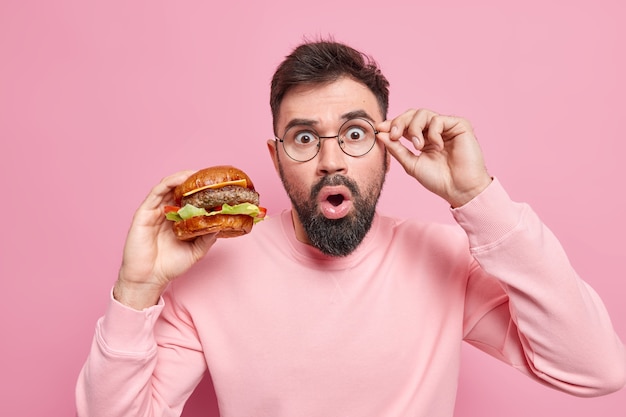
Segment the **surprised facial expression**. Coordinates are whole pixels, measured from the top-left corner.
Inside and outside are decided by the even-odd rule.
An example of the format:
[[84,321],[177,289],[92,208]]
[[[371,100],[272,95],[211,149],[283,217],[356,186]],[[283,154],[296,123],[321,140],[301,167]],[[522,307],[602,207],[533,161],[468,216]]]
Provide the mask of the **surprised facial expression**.
[[366,86],[349,78],[342,78],[330,84],[300,86],[288,91],[283,100],[277,122],[277,134],[280,138],[290,126],[305,124],[319,136],[332,136],[321,140],[319,152],[312,160],[304,162],[295,161],[286,154],[281,143],[273,140],[268,141],[269,150],[284,186],[291,200],[295,214],[293,220],[297,238],[301,241],[313,245],[326,254],[334,256],[344,256],[353,252],[361,242],[370,228],[388,167],[388,157],[381,142],[376,142],[370,152],[358,157],[350,156],[343,152],[336,136],[344,121],[357,117],[365,118],[375,125],[383,119],[375,96]]

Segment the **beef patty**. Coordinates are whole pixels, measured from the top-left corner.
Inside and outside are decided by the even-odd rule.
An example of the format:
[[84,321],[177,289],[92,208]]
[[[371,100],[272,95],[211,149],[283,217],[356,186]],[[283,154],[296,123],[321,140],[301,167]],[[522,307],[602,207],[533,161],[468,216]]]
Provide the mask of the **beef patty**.
[[212,209],[221,206],[226,203],[232,206],[244,203],[250,203],[255,205],[259,205],[259,194],[253,190],[239,186],[231,185],[216,189],[206,189],[192,194],[188,196],[184,196],[181,201],[181,205],[190,204],[199,208]]

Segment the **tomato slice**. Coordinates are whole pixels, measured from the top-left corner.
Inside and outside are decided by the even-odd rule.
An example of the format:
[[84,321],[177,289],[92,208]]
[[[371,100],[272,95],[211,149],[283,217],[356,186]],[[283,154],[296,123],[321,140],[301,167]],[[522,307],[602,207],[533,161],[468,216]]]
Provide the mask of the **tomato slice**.
[[176,206],[166,205],[164,208],[164,213],[166,214],[170,212],[178,212],[179,209],[180,211],[180,207]]
[[259,219],[261,219],[265,217],[267,213],[267,209],[259,206],[259,213],[256,217]]

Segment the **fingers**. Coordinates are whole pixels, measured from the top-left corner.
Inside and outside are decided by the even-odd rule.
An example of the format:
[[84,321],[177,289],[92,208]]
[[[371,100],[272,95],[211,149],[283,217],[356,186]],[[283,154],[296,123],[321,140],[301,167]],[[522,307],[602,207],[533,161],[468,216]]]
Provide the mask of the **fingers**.
[[407,173],[412,175],[415,170],[418,156],[412,152],[398,139],[392,140],[389,133],[382,131],[378,135],[379,140],[383,142],[388,152],[397,160]]
[[193,240],[192,245],[192,255],[196,261],[200,260],[204,256],[217,240],[217,233],[208,234],[200,236]]
[[172,202],[172,193],[175,188],[186,180],[189,176],[196,171],[191,170],[184,170],[168,176],[162,179],[160,183],[153,187],[141,206],[141,208],[150,210],[159,208],[160,209],[164,202],[167,201]]
[[158,196],[163,196],[172,191],[176,187],[184,182],[189,176],[195,172],[191,170],[184,170],[173,174],[166,177],[162,179],[160,183],[153,188],[152,193]]
[[451,116],[441,115],[427,109],[410,109],[393,119],[385,121],[377,125],[378,130],[389,133],[389,140],[396,141],[403,137],[411,141],[416,150],[423,151],[425,148],[430,149],[443,150],[446,141],[453,139],[460,134],[471,132],[471,127],[468,122],[463,119]]
[[403,137],[411,141],[413,145],[417,150],[421,150],[426,143],[424,135],[427,130],[431,120],[435,113],[428,110],[422,109],[418,110],[410,109],[393,119],[384,122],[378,126],[379,130],[389,133],[389,137],[391,141],[397,141]]

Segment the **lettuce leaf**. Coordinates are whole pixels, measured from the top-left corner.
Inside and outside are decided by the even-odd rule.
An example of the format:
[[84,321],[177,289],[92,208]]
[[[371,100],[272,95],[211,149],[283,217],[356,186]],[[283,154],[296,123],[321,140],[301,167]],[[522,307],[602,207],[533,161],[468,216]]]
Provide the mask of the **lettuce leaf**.
[[[166,214],[166,219],[173,221],[179,221],[188,219],[197,216],[210,216],[218,214],[237,215],[248,215],[255,218],[260,215],[260,210],[258,206],[248,203],[243,203],[232,206],[224,203],[221,210],[209,212],[203,208],[199,208],[189,204],[186,205],[176,212],[170,212]],[[258,221],[262,219],[254,219]]]

